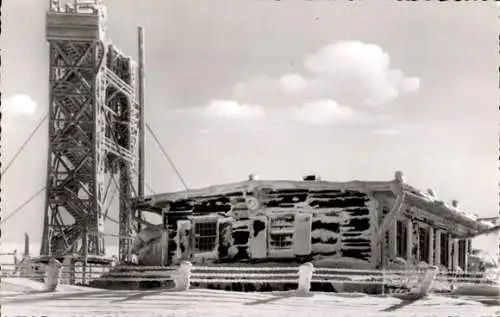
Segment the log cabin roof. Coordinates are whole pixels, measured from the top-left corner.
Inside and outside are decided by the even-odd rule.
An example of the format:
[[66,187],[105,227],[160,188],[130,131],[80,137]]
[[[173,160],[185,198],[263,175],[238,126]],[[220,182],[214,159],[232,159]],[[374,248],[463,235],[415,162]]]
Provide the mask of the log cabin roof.
[[[151,195],[144,198],[144,200],[135,202],[137,207],[146,210],[156,213],[161,213],[161,208],[172,202],[205,197],[223,196],[242,191],[249,192],[260,189],[281,190],[289,189],[310,190],[355,190],[363,192],[382,193],[390,195],[394,195],[392,191],[396,180],[386,181],[361,181],[357,180],[344,182],[334,182],[319,180],[307,180],[303,181],[289,180],[247,180],[240,182],[217,185],[196,189]],[[437,199],[430,194],[421,191],[405,183],[404,186],[405,198],[404,202],[409,205],[419,208],[431,213],[462,224],[474,230],[483,230],[494,227],[494,224],[488,221],[480,220],[478,216],[464,211],[458,208]]]

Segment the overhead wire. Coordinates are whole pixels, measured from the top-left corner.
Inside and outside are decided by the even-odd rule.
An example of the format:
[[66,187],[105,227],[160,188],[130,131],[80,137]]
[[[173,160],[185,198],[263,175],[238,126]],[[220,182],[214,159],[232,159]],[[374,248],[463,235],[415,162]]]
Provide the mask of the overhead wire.
[[[3,177],[22,152],[48,117],[49,113],[48,111],[42,118],[37,125],[32,131],[15,154],[1,173]],[[146,126],[160,148],[162,152],[169,161],[173,167],[177,175],[186,189],[188,188],[184,180],[169,155],[168,155],[156,136],[147,122]],[[12,212],[0,222],[2,224],[8,221],[12,217],[20,211],[39,195],[42,192],[46,189],[46,185],[38,191]],[[104,217],[118,224],[120,222],[116,220],[107,215]],[[145,183],[146,186],[151,193],[156,194],[149,184]],[[138,171],[134,170],[132,171],[138,176]],[[118,186],[116,181],[113,177],[113,182]],[[129,202],[126,202],[126,204],[130,206]]]
[[42,192],[47,188],[45,187],[44,187],[41,189],[32,196],[26,201],[18,207],[0,222],[0,224],[6,223],[5,222],[14,215],[21,210],[27,205],[34,199]]
[[27,138],[9,162],[5,168],[1,173],[3,177],[7,171],[17,158],[22,151],[32,138],[40,127],[41,127],[44,122],[48,117],[49,112],[47,112]]
[[187,190],[189,189],[187,185],[179,171],[173,161],[168,154],[153,131],[148,123],[145,123],[145,125],[148,130],[151,134],[162,152],[169,162],[170,163],[181,182],[185,189]]

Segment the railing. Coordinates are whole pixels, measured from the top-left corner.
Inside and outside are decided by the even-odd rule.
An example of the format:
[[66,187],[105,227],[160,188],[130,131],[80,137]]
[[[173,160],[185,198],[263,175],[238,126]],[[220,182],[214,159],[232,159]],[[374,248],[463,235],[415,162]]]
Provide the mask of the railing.
[[112,152],[116,155],[124,157],[129,162],[133,162],[134,157],[133,156],[130,151],[123,147],[119,145],[118,145],[113,141],[106,137],[103,138],[103,143],[107,150],[111,151]]
[[104,70],[105,78],[107,79],[108,83],[112,84],[118,90],[123,93],[134,102],[135,95],[133,87],[132,87],[124,81],[117,75],[111,70],[109,68],[105,68]]
[[50,0],[51,6],[50,8],[51,12],[62,13],[95,14],[99,5],[101,5],[102,0]]
[[[83,284],[83,281],[122,282],[164,282],[169,281],[175,284],[176,289],[188,289],[193,284],[239,283],[244,284],[297,284],[299,292],[309,292],[312,283],[329,283],[333,285],[351,284],[408,289],[418,286],[424,277],[429,271],[428,269],[414,270],[371,270],[328,268],[315,268],[309,263],[296,267],[270,267],[194,266],[188,262],[184,262],[178,267],[153,266],[99,266],[88,264],[85,268],[81,265],[64,266],[60,267],[59,278],[59,284]],[[482,274],[467,272],[440,272],[433,278],[433,282],[445,284],[447,288],[451,289],[457,286],[490,286],[498,282],[498,270],[496,273],[486,277]],[[15,277],[20,278],[27,278],[47,282],[46,273],[48,266],[44,264],[31,264],[25,263],[16,267],[12,264],[2,265],[1,278],[6,279]]]

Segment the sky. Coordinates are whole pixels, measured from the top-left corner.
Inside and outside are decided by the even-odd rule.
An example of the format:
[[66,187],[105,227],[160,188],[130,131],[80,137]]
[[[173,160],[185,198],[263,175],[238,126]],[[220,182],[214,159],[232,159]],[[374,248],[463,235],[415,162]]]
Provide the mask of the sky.
[[[392,180],[397,169],[403,171],[409,184],[423,190],[431,188],[447,203],[456,198],[464,210],[487,217],[498,216],[498,166],[497,67],[498,49],[497,28],[498,12],[494,3],[474,2],[324,1],[216,0],[206,1],[106,0],[108,15],[107,36],[121,51],[137,60],[137,26],[144,26],[146,34],[146,120],[165,147],[190,188],[245,180],[251,172],[265,179],[300,179],[305,174],[316,173],[326,180]],[[49,1],[34,0],[3,2],[1,46],[2,50],[2,122],[1,159],[2,170],[48,110],[48,44],[45,39],[45,14]],[[2,178],[2,218],[46,185],[47,125],[46,121]],[[23,241],[25,231],[31,236],[33,252],[37,252],[41,237],[45,198],[43,193],[1,226],[3,250]],[[182,190],[183,186],[149,133],[146,137],[146,182],[157,193]],[[476,246],[497,252],[496,236],[477,239]]]

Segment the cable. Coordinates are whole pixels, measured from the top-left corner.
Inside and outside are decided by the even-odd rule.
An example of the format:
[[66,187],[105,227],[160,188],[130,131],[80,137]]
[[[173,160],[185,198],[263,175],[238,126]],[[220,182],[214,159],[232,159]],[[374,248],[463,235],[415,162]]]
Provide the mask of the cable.
[[11,217],[27,205],[43,191],[47,188],[45,187],[44,187],[37,192],[37,193],[32,196],[24,203],[17,208],[4,219],[0,222],[0,224],[2,224],[8,220]]
[[145,125],[148,130],[151,134],[156,142],[160,148],[162,152],[166,157],[172,166],[173,168],[186,190],[188,190],[188,188],[185,182],[180,173],[177,169],[175,165],[163,147],[154,133],[148,123],[145,124]]
[[120,224],[120,222],[116,220],[115,219],[110,217],[111,216],[105,215],[105,219],[106,218],[112,222],[117,223],[115,224]]
[[17,158],[24,148],[29,142],[36,132],[47,118],[49,113],[47,112],[45,115],[35,128],[31,133],[29,136],[21,146],[14,156],[7,165],[5,169],[1,172],[1,175],[4,176],[7,171],[12,164]]
[[146,182],[145,184],[147,188],[151,193],[152,195],[153,193],[153,195],[157,193],[150,187],[152,186],[149,186]]

